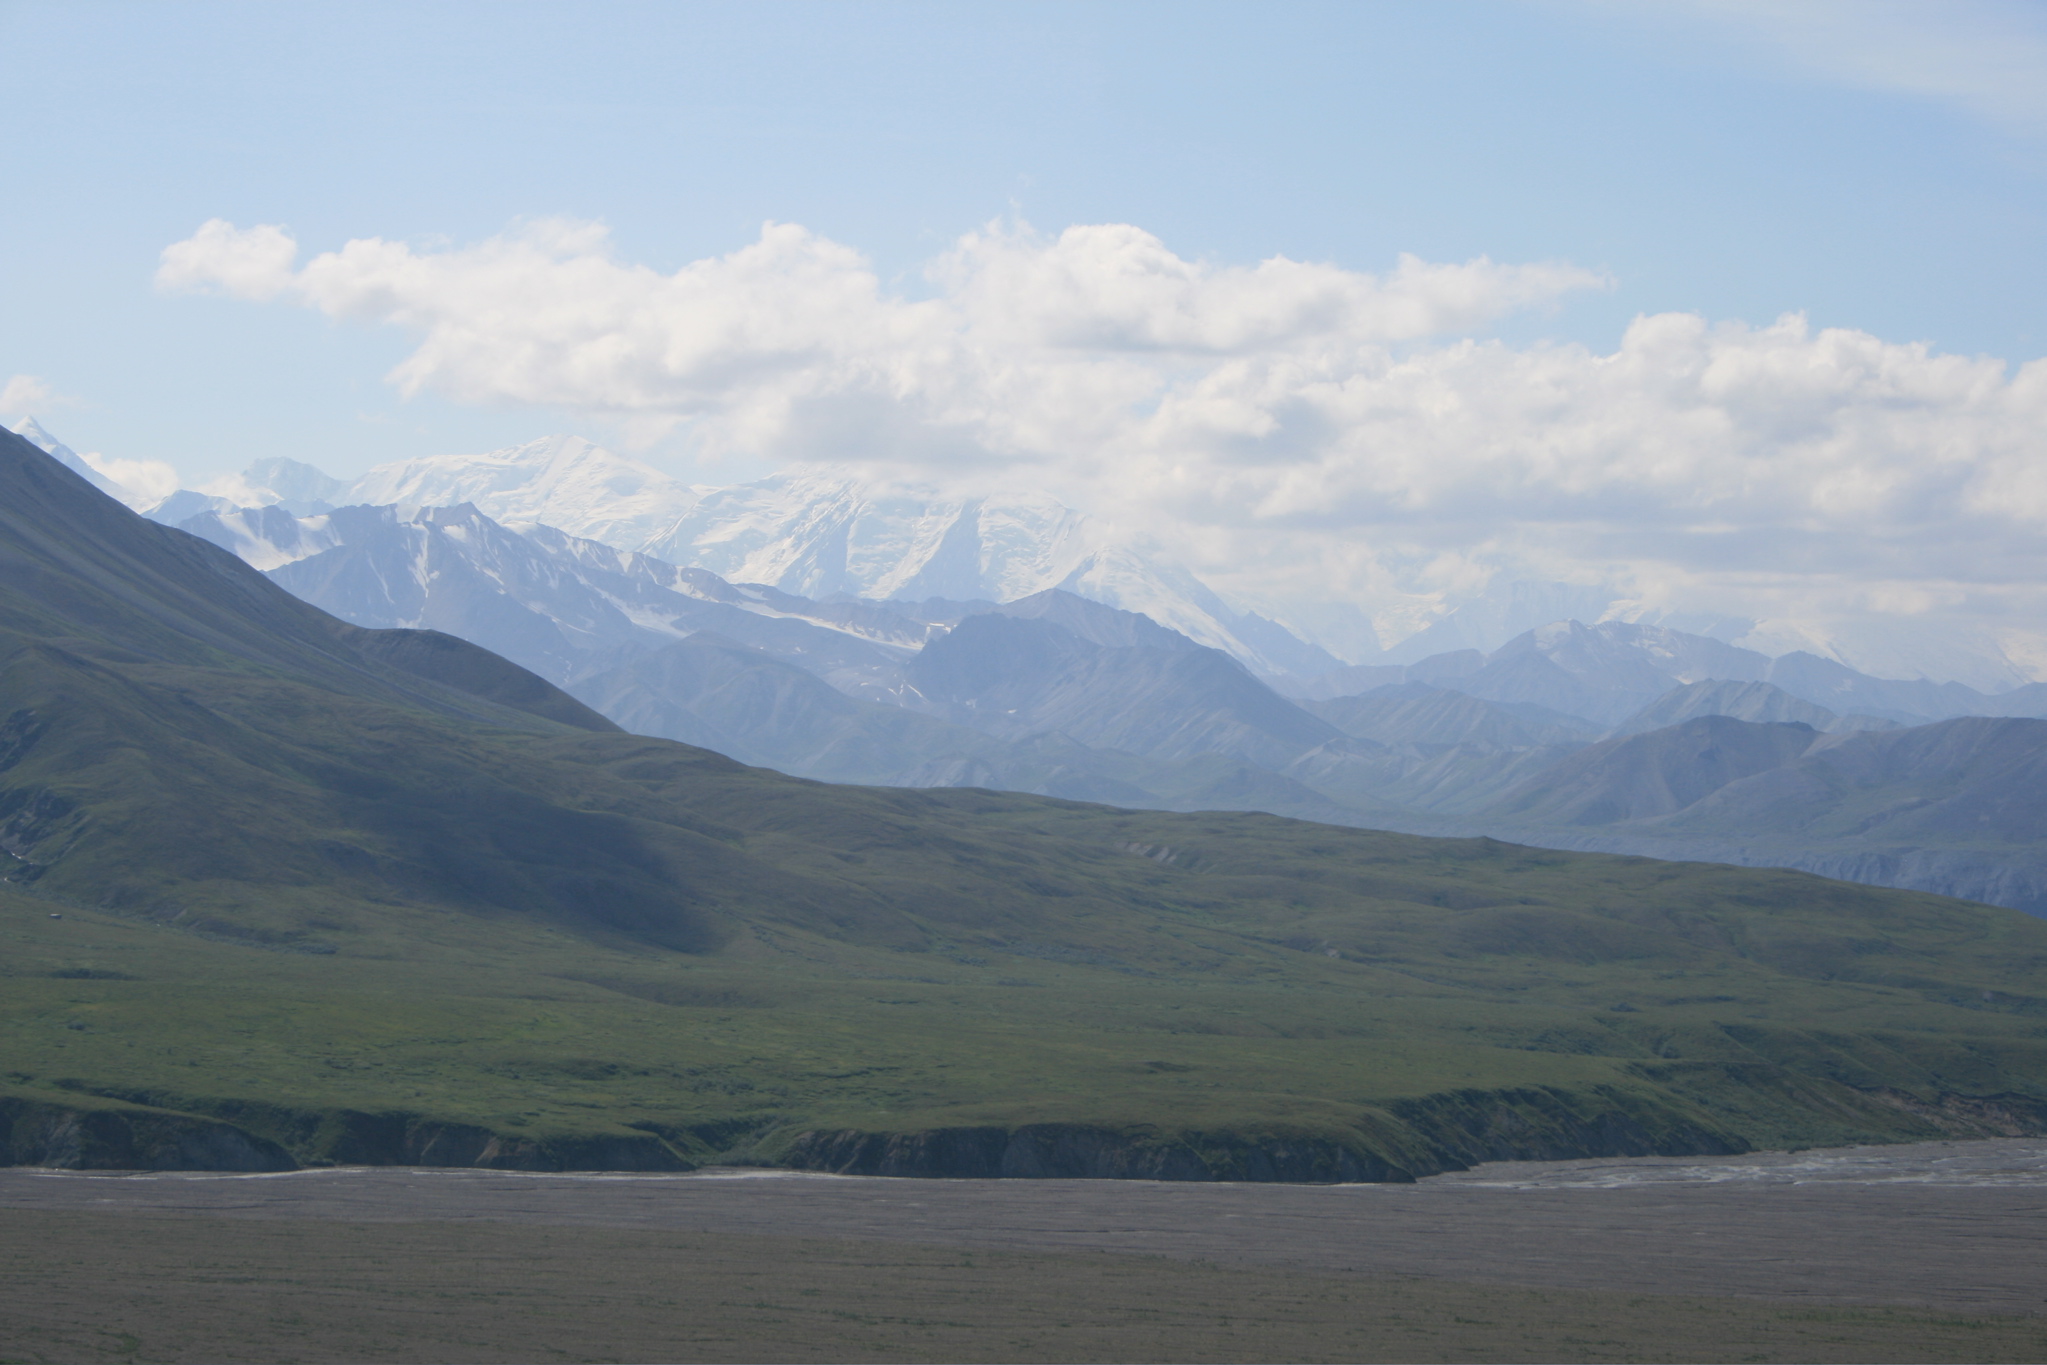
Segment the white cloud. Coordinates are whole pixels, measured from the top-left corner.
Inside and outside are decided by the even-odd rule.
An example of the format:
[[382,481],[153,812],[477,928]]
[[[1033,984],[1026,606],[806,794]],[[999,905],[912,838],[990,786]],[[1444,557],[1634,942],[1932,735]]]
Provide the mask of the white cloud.
[[148,507],[175,492],[180,487],[180,477],[175,467],[164,461],[111,458],[96,452],[79,452],[79,458],[101,476],[118,487],[122,500],[137,508]]
[[1275,258],[1247,270],[1185,261],[1131,226],[1076,227],[1049,241],[1025,230],[973,233],[932,266],[938,297],[921,301],[888,292],[857,252],[792,225],[768,224],[754,244],[667,275],[614,260],[601,226],[552,219],[468,248],[425,252],[381,239],[358,239],[290,271],[297,245],[278,227],[239,228],[218,219],[165,250],[160,283],[264,298],[284,293],[329,315],[395,324],[418,334],[420,346],[390,377],[408,393],[434,388],[460,400],[527,404],[694,422],[700,445],[797,455],[870,424],[885,444],[862,454],[877,458],[977,453],[1002,457],[1060,454],[1122,428],[1131,413],[1161,399],[1177,379],[1243,358],[1293,354],[1323,365],[1370,349],[1479,325],[1498,314],[1606,283],[1599,275],[1568,265],[1427,264],[1407,257],[1385,278]]
[[28,415],[44,408],[57,398],[54,391],[42,378],[24,374],[14,374],[0,388],[0,413]]
[[296,243],[281,227],[262,225],[243,231],[221,218],[206,222],[193,236],[163,249],[155,279],[158,288],[174,292],[214,289],[236,298],[262,300],[275,297],[292,284],[292,268],[297,250]]
[[1671,314],[1638,318],[1610,353],[1561,343],[1519,347],[1468,335],[1492,318],[1605,283],[1573,265],[1430,264],[1408,257],[1383,276],[1276,258],[1247,268],[1186,261],[1134,226],[1073,227],[1055,237],[995,228],[967,236],[930,267],[928,298],[887,289],[857,252],[792,225],[769,225],[752,245],[666,274],[614,259],[602,227],[549,221],[472,246],[430,250],[360,239],[289,271],[295,248],[281,230],[213,223],[165,252],[183,285],[287,297],[327,314],[406,328],[419,342],[391,379],[468,401],[564,408],[664,430],[683,448],[784,462],[819,460],[943,480],[1026,481],[1155,534],[1246,600],[1363,600],[1391,639],[1506,566],[1559,582],[1610,584],[1640,610],[1716,611],[1778,622],[1780,633],[1846,631],[1840,622],[1949,614],[2031,632],[2046,610],[2047,364],[1951,356],[1789,316],[1763,327]]

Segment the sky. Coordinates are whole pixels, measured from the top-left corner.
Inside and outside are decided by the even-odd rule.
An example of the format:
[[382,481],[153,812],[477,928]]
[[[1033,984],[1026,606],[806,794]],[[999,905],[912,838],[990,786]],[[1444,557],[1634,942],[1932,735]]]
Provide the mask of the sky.
[[570,429],[701,481],[730,482],[811,460],[948,486],[1032,485],[1169,543],[1240,602],[1365,604],[1386,634],[1510,578],[1604,584],[1651,619],[1741,618],[1764,648],[1808,644],[1908,672],[1927,652],[1965,648],[2028,677],[2047,674],[2047,319],[2047,5],[1975,2],[1254,4],[0,4],[11,96],[0,110],[0,167],[16,201],[0,222],[0,419],[34,416],[76,448],[173,467],[191,485],[282,454],[349,477],[391,458],[494,448]]

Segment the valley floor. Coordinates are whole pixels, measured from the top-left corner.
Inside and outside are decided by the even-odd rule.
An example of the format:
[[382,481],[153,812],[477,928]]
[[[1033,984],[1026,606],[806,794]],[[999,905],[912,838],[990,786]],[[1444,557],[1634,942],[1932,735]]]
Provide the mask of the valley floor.
[[0,1172],[0,1360],[47,1360],[1637,1360],[2041,1360],[2047,1336],[2047,1142],[2025,1139],[1712,1158],[1496,1164],[1407,1186],[1303,1186],[1064,1181],[923,1181],[733,1171],[682,1176],[585,1176],[357,1168],[257,1177]]

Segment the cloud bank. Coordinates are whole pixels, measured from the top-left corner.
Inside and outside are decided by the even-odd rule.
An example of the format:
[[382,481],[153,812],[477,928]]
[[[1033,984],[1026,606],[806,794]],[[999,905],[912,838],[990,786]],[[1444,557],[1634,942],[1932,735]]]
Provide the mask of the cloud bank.
[[930,265],[918,290],[892,287],[854,250],[792,225],[769,224],[754,243],[666,274],[616,258],[600,225],[550,220],[470,246],[424,249],[371,237],[297,263],[297,246],[281,228],[212,222],[164,251],[160,285],[292,303],[412,333],[418,345],[390,377],[402,390],[607,417],[696,453],[855,465],[872,474],[972,483],[1025,480],[1162,538],[1240,597],[1266,603],[1359,601],[1394,636],[1504,572],[1609,587],[1637,612],[1708,611],[1762,621],[1759,639],[1821,646],[1905,617],[1940,621],[2014,657],[2047,657],[2040,536],[2047,519],[2047,361],[2012,366],[1785,318],[1757,326],[1675,313],[1637,318],[1612,350],[1483,339],[1491,320],[1607,283],[1572,264],[1429,263],[1407,256],[1382,275],[1275,258],[1248,267],[1188,261],[1132,225],[1075,226],[1055,236],[996,226],[964,237]]

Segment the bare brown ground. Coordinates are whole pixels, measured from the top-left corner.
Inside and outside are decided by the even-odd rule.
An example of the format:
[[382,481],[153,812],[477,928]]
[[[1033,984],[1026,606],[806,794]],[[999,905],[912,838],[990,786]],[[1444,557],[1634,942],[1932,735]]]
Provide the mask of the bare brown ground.
[[1609,1188],[1515,1188],[1452,1180],[1409,1187],[1176,1185],[1139,1182],[858,1180],[810,1176],[625,1178],[378,1169],[246,1178],[0,1172],[0,1361],[1270,1361],[1938,1361],[2047,1361],[2047,1184],[1677,1182]]
[[10,1210],[0,1220],[0,1349],[7,1361],[324,1362],[774,1361],[2037,1361],[2047,1356],[2047,1320],[1575,1290],[1515,1290],[1446,1281],[1236,1267],[1125,1253],[1035,1253],[789,1237],[487,1223],[376,1223]]

